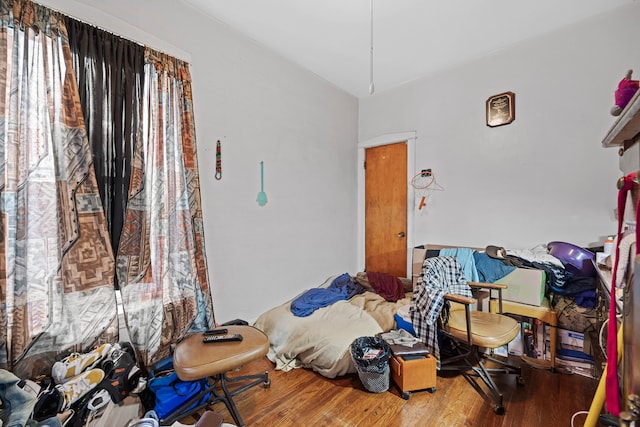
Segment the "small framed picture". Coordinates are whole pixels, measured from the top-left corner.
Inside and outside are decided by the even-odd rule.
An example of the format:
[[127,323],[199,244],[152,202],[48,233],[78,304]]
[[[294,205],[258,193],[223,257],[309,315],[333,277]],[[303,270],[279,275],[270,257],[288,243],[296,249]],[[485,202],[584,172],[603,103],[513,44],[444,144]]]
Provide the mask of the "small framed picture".
[[506,92],[489,97],[486,102],[486,124],[490,127],[494,127],[509,124],[515,120],[515,94],[512,92]]

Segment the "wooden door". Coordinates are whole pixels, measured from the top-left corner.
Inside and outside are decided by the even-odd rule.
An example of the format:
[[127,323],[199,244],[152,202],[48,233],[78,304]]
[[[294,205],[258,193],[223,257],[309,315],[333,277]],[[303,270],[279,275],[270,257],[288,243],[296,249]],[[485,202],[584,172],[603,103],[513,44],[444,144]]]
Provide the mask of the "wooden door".
[[402,142],[365,149],[365,270],[385,273],[399,277],[407,277],[407,144]]

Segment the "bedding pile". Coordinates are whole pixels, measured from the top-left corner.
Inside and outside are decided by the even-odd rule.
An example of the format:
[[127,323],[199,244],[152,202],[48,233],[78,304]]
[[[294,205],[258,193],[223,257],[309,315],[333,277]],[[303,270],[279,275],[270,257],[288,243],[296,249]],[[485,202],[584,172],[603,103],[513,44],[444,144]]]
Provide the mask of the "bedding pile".
[[340,300],[346,300],[360,293],[364,292],[364,288],[360,285],[346,273],[339,276],[332,281],[329,287],[321,287],[309,289],[301,295],[293,300],[291,304],[291,310],[294,315],[300,317],[305,317],[310,315],[317,309],[328,306]]
[[[270,341],[270,349],[267,357],[276,365],[276,369],[286,372],[296,368],[308,368],[326,377],[331,378],[356,372],[349,350],[352,342],[357,338],[363,336],[371,336],[394,329],[395,325],[394,317],[398,308],[410,304],[411,298],[410,293],[394,301],[389,301],[366,286],[361,286],[362,275],[359,279],[343,275],[328,278],[329,287],[321,286],[309,290],[297,297],[269,310],[258,317],[254,326],[266,333]],[[302,310],[303,316],[297,316],[293,307],[309,303],[309,295],[324,302],[312,310]],[[344,291],[343,286],[351,290],[348,298],[335,298],[330,304],[325,304],[331,297],[323,299],[322,295],[335,295]],[[399,296],[397,291],[388,292],[396,285],[383,286],[387,297]],[[334,288],[326,294],[323,290]],[[386,283],[395,283],[385,278]]]

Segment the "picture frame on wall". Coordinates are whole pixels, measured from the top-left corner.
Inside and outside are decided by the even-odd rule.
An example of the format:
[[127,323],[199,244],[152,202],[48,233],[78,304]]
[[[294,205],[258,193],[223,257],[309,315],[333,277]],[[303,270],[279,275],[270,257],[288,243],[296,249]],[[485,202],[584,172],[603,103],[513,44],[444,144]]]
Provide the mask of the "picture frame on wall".
[[505,92],[489,97],[486,101],[486,122],[487,126],[492,127],[500,126],[508,124],[515,120],[515,94],[512,92]]

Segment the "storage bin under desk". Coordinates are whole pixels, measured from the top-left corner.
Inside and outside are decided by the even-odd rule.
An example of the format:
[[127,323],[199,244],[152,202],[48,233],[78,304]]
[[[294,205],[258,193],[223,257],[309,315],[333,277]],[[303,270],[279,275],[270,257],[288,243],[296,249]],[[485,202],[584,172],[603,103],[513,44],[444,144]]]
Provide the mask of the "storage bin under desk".
[[[558,319],[557,312],[550,307],[549,300],[545,297],[540,306],[536,306],[508,301],[503,300],[502,305],[502,312],[506,314],[511,314],[538,319],[547,324],[551,327],[550,336],[550,360],[540,360],[531,358],[524,356],[522,357],[525,362],[543,367],[555,368],[555,360],[557,341],[557,331]],[[490,312],[495,313],[499,312],[499,301],[493,298],[490,302]]]

